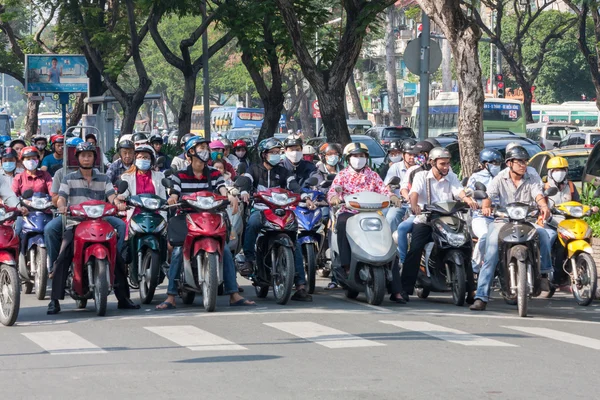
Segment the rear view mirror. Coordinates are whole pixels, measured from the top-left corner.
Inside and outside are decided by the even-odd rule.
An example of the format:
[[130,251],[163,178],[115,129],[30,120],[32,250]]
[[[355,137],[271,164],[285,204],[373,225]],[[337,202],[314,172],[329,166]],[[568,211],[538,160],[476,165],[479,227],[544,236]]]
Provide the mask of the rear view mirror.
[[323,189],[327,189],[327,188],[331,187],[332,182],[330,181],[323,181],[319,186]]
[[34,193],[32,189],[28,189],[23,193],[21,197],[24,199],[28,199],[32,197]]
[[240,175],[245,174],[247,170],[247,167],[246,163],[240,163],[237,168],[237,173]]
[[466,187],[469,179],[470,178],[466,177],[461,181],[461,185],[464,187]]
[[167,178],[168,178],[174,174],[176,172],[172,169],[169,169],[165,171],[164,170],[163,175]]
[[550,197],[556,195],[558,192],[558,188],[554,186],[550,187],[544,191],[544,194],[546,197]]
[[317,186],[318,182],[318,180],[315,176],[308,178],[304,183],[304,187],[312,187]]
[[594,197],[600,197],[600,185],[596,190],[594,194]]
[[482,200],[488,198],[488,196],[486,192],[485,191],[477,190],[473,192],[472,198],[476,200]]
[[328,174],[326,179],[329,181],[333,181],[337,175],[335,174]]
[[128,183],[125,181],[120,180],[118,183],[117,188],[117,192],[118,194],[122,194],[126,192],[128,188]]
[[252,183],[251,179],[246,176],[237,176],[234,183],[234,187],[238,188],[240,191],[244,191],[249,192],[251,187]]
[[342,186],[335,186],[335,192],[340,193],[344,192],[343,191],[343,190]]
[[479,182],[475,182],[474,186],[476,191],[481,191],[486,192],[487,190],[486,186],[483,183]]
[[160,156],[162,157],[158,157],[156,161],[156,165],[158,168],[162,168],[164,165],[166,160],[164,156]]
[[388,184],[388,185],[393,186],[398,186],[400,183],[400,178],[398,176],[394,176],[390,181]]
[[174,186],[174,182],[167,178],[163,178],[161,181],[161,183],[165,188],[172,189]]

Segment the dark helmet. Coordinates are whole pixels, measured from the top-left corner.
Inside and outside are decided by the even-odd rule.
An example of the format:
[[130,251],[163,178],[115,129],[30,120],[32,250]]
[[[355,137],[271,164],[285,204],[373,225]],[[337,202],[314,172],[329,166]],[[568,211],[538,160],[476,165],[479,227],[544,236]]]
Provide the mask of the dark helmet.
[[407,138],[409,139],[405,139],[402,143],[402,152],[405,153],[409,153],[414,147],[417,143],[417,141],[416,140],[412,138]]
[[394,141],[390,143],[388,148],[387,149],[388,154],[389,152],[394,150],[397,151],[401,151],[402,149],[402,142],[400,141]]
[[526,149],[521,146],[516,146],[512,148],[507,152],[506,151],[505,161],[518,160],[529,160],[530,157]]
[[258,145],[258,150],[260,155],[262,156],[264,152],[266,152],[271,150],[275,148],[282,148],[284,147],[283,143],[279,140],[275,138],[269,138],[262,140]]
[[494,162],[502,163],[503,159],[501,154],[499,151],[492,149],[483,149],[480,153],[479,160],[481,164],[487,163]]
[[230,148],[232,147],[232,143],[229,139],[223,138],[225,139],[220,139],[220,140],[223,144],[225,147],[226,148]]
[[442,147],[440,143],[437,139],[433,138],[428,138],[424,140],[430,143],[435,147]]
[[157,134],[152,134],[149,139],[149,143],[152,144],[158,142],[161,144],[163,144],[163,140],[161,136]]
[[295,146],[303,146],[303,142],[301,137],[297,135],[290,135],[284,140],[283,144],[285,148]]
[[154,149],[149,145],[145,144],[137,147],[134,151],[136,155],[139,153],[145,152],[149,154],[151,157],[151,165],[154,165],[156,160],[156,155]]
[[416,143],[412,150],[408,152],[408,153],[417,155],[421,153],[425,153],[429,154],[429,153],[432,149],[436,147],[431,142],[427,141],[423,141]]
[[133,134],[131,140],[135,143],[145,143],[148,141],[148,137],[143,133],[140,132]]
[[0,154],[1,156],[0,158],[12,158],[16,159],[17,158],[17,154],[15,150],[9,147],[7,147],[2,150]]
[[189,133],[184,135],[183,135],[180,140],[179,143],[180,146],[185,146],[185,145],[189,139],[197,135],[191,134],[193,133]]
[[24,146],[27,146],[26,142],[24,140],[20,139],[12,139],[10,143],[10,147],[12,147],[16,144],[20,143]]
[[93,152],[94,156],[94,160],[95,159],[97,155],[96,151],[97,147],[94,145],[88,142],[82,142],[82,143],[77,144],[75,154],[76,158],[78,157],[80,153],[85,152]]
[[97,143],[97,139],[95,134],[91,133],[89,133],[85,135],[85,138],[86,142],[89,138],[93,138],[96,143]]
[[134,149],[134,142],[130,140],[124,140],[120,142],[119,141],[118,150],[125,149]]

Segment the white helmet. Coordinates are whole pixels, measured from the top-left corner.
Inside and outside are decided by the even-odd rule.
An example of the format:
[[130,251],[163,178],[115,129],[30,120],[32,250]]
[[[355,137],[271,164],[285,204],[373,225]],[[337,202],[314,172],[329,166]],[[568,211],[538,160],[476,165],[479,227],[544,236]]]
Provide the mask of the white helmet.
[[449,151],[445,148],[439,147],[434,147],[430,152],[428,157],[429,161],[434,161],[437,159],[442,158],[446,158],[450,159],[451,155]]
[[309,145],[304,145],[302,149],[303,156],[304,155],[316,155],[317,153],[316,149],[313,146]]

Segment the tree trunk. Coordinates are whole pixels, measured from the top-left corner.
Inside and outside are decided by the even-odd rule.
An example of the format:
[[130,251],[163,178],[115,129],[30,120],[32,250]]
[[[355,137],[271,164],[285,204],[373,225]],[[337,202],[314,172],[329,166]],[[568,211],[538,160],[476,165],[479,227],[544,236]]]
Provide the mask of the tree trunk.
[[533,123],[534,121],[532,115],[532,105],[533,97],[532,93],[531,86],[527,80],[519,80],[518,83],[523,92],[524,100],[523,99],[524,110],[525,116],[527,123]]
[[31,100],[31,96],[37,96],[37,93],[28,93],[27,98],[27,113],[25,118],[26,134],[26,140],[29,140],[33,136],[37,134],[38,130],[38,115],[40,102],[38,101]]
[[316,89],[319,100],[319,106],[323,124],[325,130],[327,135],[327,142],[334,143],[340,143],[343,147],[350,142],[349,132],[343,103],[345,95],[343,88],[340,90],[335,90],[323,91],[319,94]]
[[163,113],[164,118],[165,128],[167,131],[170,130],[170,126],[168,118],[167,108],[166,108],[164,99],[162,96],[161,99],[159,101],[159,105],[162,115]]
[[84,100],[87,94],[81,93],[77,95],[75,103],[73,109],[70,114],[67,121],[67,128],[69,127],[76,126],[80,121],[85,110],[85,105]]
[[449,41],[445,40],[442,40],[442,56],[443,54],[442,63],[442,90],[445,92],[452,92],[452,70],[451,47]]
[[300,92],[301,99],[301,103],[299,107],[300,120],[304,137],[307,138],[314,137],[315,135],[312,125],[312,120],[311,115],[309,109],[310,106],[309,101],[307,94],[303,89]]
[[127,134],[132,134],[134,130],[138,112],[139,107],[134,108],[129,105],[129,106],[123,109],[123,117],[121,127],[121,136]]
[[367,120],[367,115],[364,111],[361,104],[354,77],[354,74],[351,74],[348,84],[348,88],[356,117],[358,119]]
[[278,132],[280,116],[284,107],[284,97],[281,91],[279,91],[280,96],[275,92],[266,102],[263,98],[264,112],[264,119],[259,133],[258,142],[266,138],[272,137],[274,133]]
[[[182,100],[178,116],[178,127],[180,135],[189,133],[191,130],[191,125],[192,109],[194,105],[194,101],[196,92],[196,80],[197,76],[190,71],[184,74],[184,88]],[[202,123],[202,131],[204,128],[203,121]]]
[[402,118],[400,112],[398,101],[398,93],[396,71],[396,65],[397,61],[395,49],[394,18],[395,6],[389,6],[386,11],[386,32],[385,36],[386,48],[386,69],[385,73],[386,79],[388,98],[388,105],[391,125],[397,126],[402,125]]
[[[91,97],[100,96],[107,90],[102,79],[102,75],[100,71],[96,68],[94,64],[89,57],[86,56],[88,63],[88,68],[87,75],[89,79],[89,92]],[[93,104],[92,107],[93,113],[96,114],[101,104]]]

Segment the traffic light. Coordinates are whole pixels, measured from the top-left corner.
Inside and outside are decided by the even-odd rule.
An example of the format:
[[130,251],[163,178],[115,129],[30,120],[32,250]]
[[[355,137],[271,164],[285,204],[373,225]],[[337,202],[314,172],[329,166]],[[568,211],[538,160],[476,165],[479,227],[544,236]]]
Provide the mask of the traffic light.
[[502,74],[496,74],[495,79],[496,83],[497,95],[498,98],[504,98],[505,96],[505,85]]

